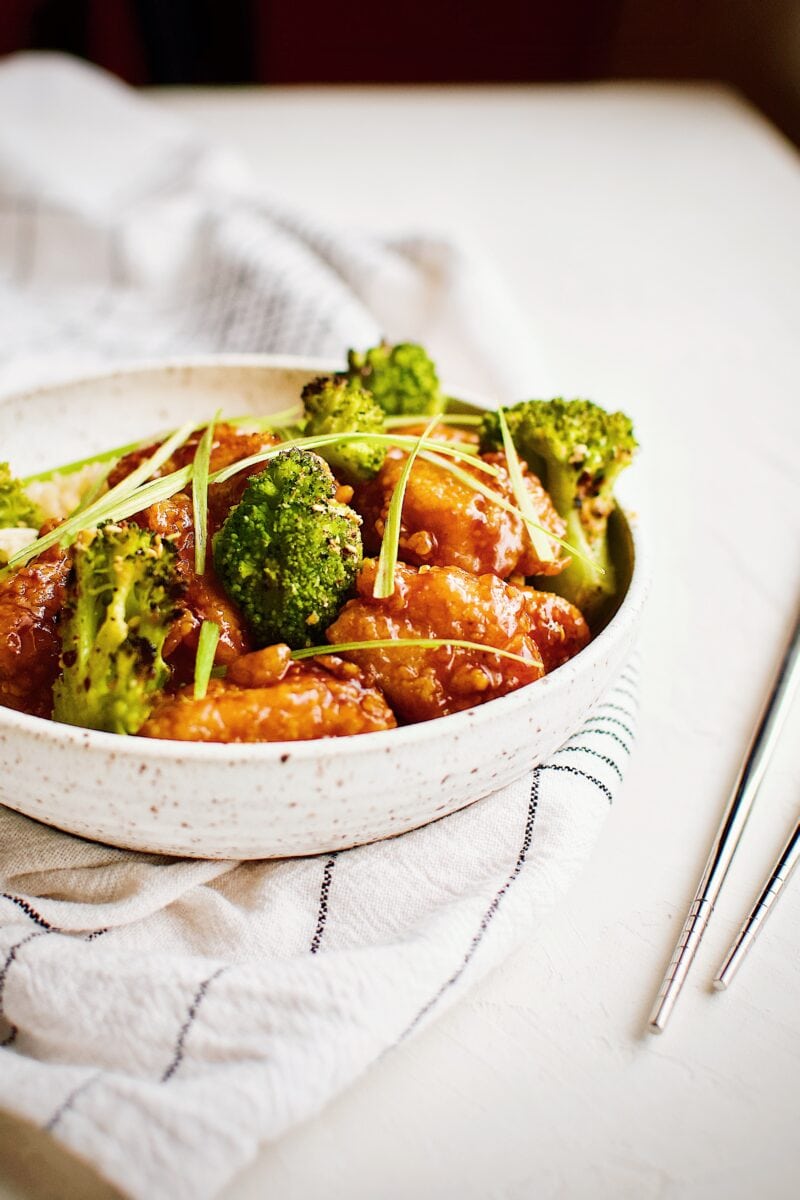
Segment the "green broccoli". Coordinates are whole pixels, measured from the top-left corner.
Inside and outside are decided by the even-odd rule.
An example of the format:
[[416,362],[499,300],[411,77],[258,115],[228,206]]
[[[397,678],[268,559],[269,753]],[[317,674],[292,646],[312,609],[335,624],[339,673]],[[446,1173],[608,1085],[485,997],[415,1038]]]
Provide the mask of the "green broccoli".
[[335,619],[359,569],[362,557],[359,516],[351,509],[335,500],[336,484],[329,467],[318,455],[294,448],[274,456],[265,470],[252,478],[239,504],[233,508],[214,540],[214,566],[229,597],[240,606],[260,646],[281,642],[297,649],[318,643],[325,629]]
[[165,637],[177,612],[177,603],[182,591],[176,572],[177,554],[173,544],[136,526],[109,525],[79,534],[74,546],[74,559],[61,626],[61,675],[54,688],[54,719],[68,724],[123,734],[135,734],[151,712],[157,694],[171,673],[162,656]]
[[445,410],[447,399],[440,387],[434,363],[422,347],[411,343],[403,343],[392,346],[384,341],[378,346],[360,353],[351,349],[348,353],[348,377],[367,388],[386,414],[432,416]]
[[[615,506],[613,490],[620,472],[630,463],[637,445],[631,421],[623,412],[609,413],[590,401],[557,399],[550,401],[527,400],[505,410],[508,427],[518,453],[541,480],[567,525],[566,539],[583,557],[574,556],[570,565],[562,574],[549,578],[546,586],[559,592],[582,610],[590,623],[601,615],[616,593],[615,569],[608,548],[607,521]],[[496,413],[486,413],[481,430],[481,451],[503,448]]]
[[[307,384],[301,393],[306,417],[305,436],[339,433],[385,433],[384,411],[356,380],[340,375],[332,377],[320,377]],[[373,477],[381,467],[385,456],[385,446],[364,441],[319,447],[318,452],[331,466],[353,481],[365,480]]]
[[44,517],[39,507],[28,498],[20,481],[12,476],[8,463],[0,463],[0,528],[26,528],[39,529],[43,523]]

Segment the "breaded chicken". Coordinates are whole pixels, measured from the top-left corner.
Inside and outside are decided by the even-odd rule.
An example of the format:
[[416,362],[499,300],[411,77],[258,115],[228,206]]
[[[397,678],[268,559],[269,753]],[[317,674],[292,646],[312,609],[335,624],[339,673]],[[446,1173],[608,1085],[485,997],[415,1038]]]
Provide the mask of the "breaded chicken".
[[[210,463],[211,471],[219,470],[233,463],[277,444],[278,440],[270,431],[245,431],[224,422],[215,424]],[[182,443],[156,472],[153,477],[161,477],[190,464],[194,458],[203,430],[199,428]],[[130,452],[119,460],[108,477],[109,487],[113,487],[153,454],[162,443],[157,441],[149,445]]]
[[[278,444],[279,438],[267,431],[246,432],[220,421],[215,427],[209,470],[213,472]],[[251,474],[263,469],[264,463],[236,474],[223,483],[209,485],[208,493],[209,528],[212,533],[222,524],[230,508],[239,501]],[[154,479],[163,476],[190,464],[194,458],[203,430],[199,430],[190,436],[154,474]],[[160,443],[156,442],[126,455],[116,464],[109,476],[108,483],[110,488],[125,478],[156,450]]]
[[[399,550],[400,559],[418,565],[454,566],[478,576],[489,572],[503,579],[515,572],[528,576],[558,574],[571,560],[553,543],[554,560],[542,563],[535,551],[521,517],[500,507],[443,468],[422,458],[416,460],[409,479],[403,505]],[[404,451],[391,449],[377,477],[356,489],[353,505],[365,520],[362,532],[366,553],[378,554],[389,505],[407,457]],[[566,528],[537,477],[522,464],[525,481],[541,525],[560,538]],[[513,505],[515,500],[503,454],[490,454],[483,458],[498,469],[499,475],[494,477],[462,461],[459,466]]]
[[[173,682],[181,683],[191,679],[199,632],[204,620],[214,621],[221,629],[214,662],[226,665],[252,648],[252,642],[243,620],[218,581],[208,554],[205,574],[200,578],[194,571],[194,527],[191,492],[186,490],[131,517],[137,524],[172,540],[179,553],[178,569],[184,592],[180,615],[175,622],[165,645],[165,657],[173,669]],[[244,432],[221,421],[215,426],[209,471],[216,471],[277,444],[279,440],[269,431]],[[239,502],[251,475],[263,469],[266,464],[262,463],[238,473],[223,483],[210,484],[208,488],[208,533],[211,538],[226,519],[231,507]],[[202,431],[198,429],[154,474],[158,478],[193,462]],[[109,486],[119,482],[155,451],[158,442],[123,457],[109,476]]]
[[527,610],[531,619],[532,635],[540,651],[546,673],[550,672],[570,659],[589,643],[591,635],[588,625],[579,609],[559,595],[523,587]]
[[57,630],[58,614],[63,604],[69,569],[68,555],[58,547],[54,547],[0,582],[0,704],[35,716],[50,717],[52,710],[52,688],[58,673],[60,646]]
[[214,662],[226,665],[251,650],[252,644],[243,619],[218,582],[209,554],[204,575],[198,576],[194,569],[194,533],[192,499],[187,493],[181,492],[166,500],[150,506],[133,518],[138,525],[173,541],[178,552],[177,571],[185,592],[179,603],[180,614],[175,621],[165,644],[164,655],[172,667],[178,683],[192,678],[199,631],[204,620],[214,621],[219,627],[220,635]]
[[399,719],[406,722],[424,721],[473,706],[502,695],[541,677],[544,673],[541,656],[531,635],[531,619],[524,593],[489,573],[477,577],[454,567],[415,568],[398,563],[395,576],[395,592],[390,598],[377,600],[372,595],[375,576],[375,562],[366,562],[358,580],[359,598],[349,601],[326,633],[331,643],[398,638],[451,638],[496,646],[526,659],[525,664],[478,650],[453,647],[373,648],[349,652],[342,655],[360,666],[368,682],[380,688]]
[[211,680],[206,698],[196,700],[191,686],[173,695],[164,697],[141,729],[140,736],[170,740],[239,743],[290,741],[345,736],[394,728],[397,721],[380,692],[366,684],[357,666],[330,655],[316,661],[292,662],[289,646],[277,645],[244,656],[233,663],[225,680]]

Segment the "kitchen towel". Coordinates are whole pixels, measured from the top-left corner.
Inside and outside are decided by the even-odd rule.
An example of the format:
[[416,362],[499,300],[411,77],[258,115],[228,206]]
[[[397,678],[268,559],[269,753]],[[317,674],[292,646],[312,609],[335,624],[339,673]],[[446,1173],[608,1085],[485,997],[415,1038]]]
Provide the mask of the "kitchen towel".
[[[391,841],[315,858],[251,863],[192,861],[122,851],[70,837],[0,807],[0,1106],[41,1126],[136,1200],[199,1200],[214,1196],[263,1144],[311,1115],[376,1060],[433,1019],[537,928],[587,857],[621,781],[633,737],[636,703],[635,666],[629,666],[576,735],[524,779],[452,816]],[[54,56],[21,56],[0,66],[0,393],[74,373],[137,359],[228,351],[316,354],[341,360],[348,345],[417,338],[429,346],[448,378],[503,399],[548,388],[543,365],[522,322],[487,264],[441,239],[334,231],[253,186],[240,165],[94,69]]]

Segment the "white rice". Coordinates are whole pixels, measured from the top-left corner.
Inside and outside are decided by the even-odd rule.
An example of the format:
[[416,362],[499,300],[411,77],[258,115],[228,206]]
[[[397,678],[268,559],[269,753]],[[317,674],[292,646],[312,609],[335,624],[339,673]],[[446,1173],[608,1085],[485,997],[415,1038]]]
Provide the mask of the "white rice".
[[56,476],[49,480],[30,483],[25,488],[26,494],[41,508],[45,519],[62,520],[77,507],[83,497],[108,469],[109,463],[94,463],[67,475]]
[[26,546],[35,541],[38,535],[38,531],[34,529],[22,528],[0,528],[0,566],[5,565],[11,557]]

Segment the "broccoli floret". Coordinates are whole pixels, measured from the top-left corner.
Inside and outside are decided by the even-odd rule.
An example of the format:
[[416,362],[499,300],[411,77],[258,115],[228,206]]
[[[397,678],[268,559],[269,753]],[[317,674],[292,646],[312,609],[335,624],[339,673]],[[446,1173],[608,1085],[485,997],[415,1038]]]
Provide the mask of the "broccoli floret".
[[348,353],[348,377],[357,381],[370,392],[385,413],[390,414],[432,416],[443,411],[446,405],[446,398],[440,387],[435,366],[425,350],[419,345],[403,343],[392,346],[384,341],[378,346],[360,353],[351,349]]
[[318,455],[294,448],[273,457],[266,469],[252,478],[240,502],[233,508],[214,540],[214,566],[230,598],[240,606],[260,646],[281,642],[297,649],[321,642],[324,630],[335,619],[358,572],[362,557],[360,518],[353,510],[335,500],[336,484],[329,467]]
[[[302,395],[306,418],[304,433],[308,436],[337,433],[383,433],[385,429],[384,411],[356,380],[341,376],[316,378],[304,387]],[[365,441],[319,447],[318,452],[333,468],[356,482],[371,478],[379,471],[385,456],[385,447],[379,444],[371,444]]]
[[96,531],[81,532],[74,545],[74,559],[61,626],[61,675],[54,688],[54,719],[68,724],[123,734],[135,734],[151,712],[157,694],[164,686],[171,672],[161,656],[165,637],[177,612],[176,604],[181,592],[176,573],[177,553],[172,544],[136,526],[107,525]]
[[[506,420],[517,451],[540,478],[567,526],[566,540],[580,552],[562,574],[549,578],[546,584],[578,606],[591,623],[606,608],[616,593],[615,572],[607,541],[607,520],[615,506],[613,491],[618,475],[630,462],[637,446],[631,421],[623,412],[610,413],[588,400],[565,400],[560,398],[549,401],[528,400],[505,410]],[[481,428],[481,449],[485,451],[503,448],[496,413],[487,413]]]
[[28,498],[20,481],[12,476],[8,463],[0,463],[0,528],[26,528],[39,529],[45,520],[39,507]]

